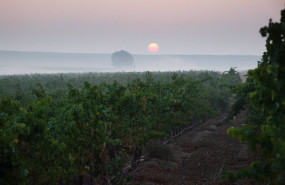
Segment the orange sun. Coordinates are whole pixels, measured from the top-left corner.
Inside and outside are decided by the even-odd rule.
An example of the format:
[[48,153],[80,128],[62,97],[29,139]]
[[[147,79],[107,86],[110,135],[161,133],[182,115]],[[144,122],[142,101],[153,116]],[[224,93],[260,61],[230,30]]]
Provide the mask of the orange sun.
[[158,52],[159,48],[158,44],[154,43],[152,43],[148,45],[148,48],[149,52],[154,53]]

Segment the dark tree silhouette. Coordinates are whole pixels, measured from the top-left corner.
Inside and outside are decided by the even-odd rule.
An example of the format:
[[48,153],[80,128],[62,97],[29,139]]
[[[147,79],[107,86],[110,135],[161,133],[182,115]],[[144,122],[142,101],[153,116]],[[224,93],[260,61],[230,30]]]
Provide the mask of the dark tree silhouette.
[[120,51],[114,52],[111,57],[113,66],[116,67],[130,67],[132,66],[134,62],[134,58],[133,57],[129,52],[122,50]]

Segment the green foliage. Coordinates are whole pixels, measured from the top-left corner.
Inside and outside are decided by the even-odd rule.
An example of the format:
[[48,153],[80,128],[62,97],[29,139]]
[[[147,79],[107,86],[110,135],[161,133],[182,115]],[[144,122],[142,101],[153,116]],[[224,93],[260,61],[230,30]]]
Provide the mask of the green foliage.
[[269,25],[261,29],[260,32],[263,37],[267,37],[266,44],[267,53],[266,51],[263,56],[262,62],[259,62],[257,68],[248,72],[248,80],[239,94],[240,98],[238,103],[240,107],[243,103],[247,103],[250,113],[250,121],[254,123],[254,125],[246,125],[241,128],[229,129],[228,132],[231,136],[236,137],[243,141],[247,141],[254,149],[257,145],[261,153],[260,154],[260,160],[252,163],[252,164],[249,168],[241,170],[235,174],[229,172],[227,175],[229,179],[234,180],[244,177],[252,178],[259,182],[277,185],[285,184],[285,39],[285,10],[281,10],[281,23],[274,23],[270,20]]
[[[176,73],[145,73],[143,77],[128,81],[125,85],[116,81],[109,83],[94,83],[93,74],[77,76],[82,79],[73,84],[71,80],[76,78],[63,75],[37,76],[44,84],[40,84],[33,76],[4,77],[12,84],[18,84],[16,89],[6,84],[6,93],[14,98],[1,98],[0,109],[0,163],[1,167],[0,184],[56,184],[60,179],[64,182],[75,174],[91,174],[113,184],[123,184],[126,180],[120,175],[128,155],[132,155],[135,161],[139,156],[143,148],[148,142],[156,139],[169,137],[169,133],[174,129],[191,123],[195,120],[205,120],[218,114],[227,107],[230,96],[230,90],[229,86],[240,82],[239,75],[233,72],[221,74],[213,72],[188,73],[184,72]],[[91,82],[85,82],[79,87],[77,83],[84,79],[91,79]],[[125,74],[131,79],[141,74]],[[26,90],[20,95],[19,89]],[[126,78],[122,73],[121,78]]]
[[37,184],[49,182],[54,183],[58,180],[57,170],[60,168],[56,165],[59,159],[53,151],[57,151],[60,147],[55,139],[53,139],[49,133],[46,120],[45,115],[49,110],[48,109],[50,103],[50,99],[42,99],[36,102],[29,107],[30,111],[19,106],[19,104],[13,100],[8,98],[3,100],[0,105],[1,119],[0,139],[1,143],[1,154],[0,152],[1,160],[1,176],[0,180],[1,184]]

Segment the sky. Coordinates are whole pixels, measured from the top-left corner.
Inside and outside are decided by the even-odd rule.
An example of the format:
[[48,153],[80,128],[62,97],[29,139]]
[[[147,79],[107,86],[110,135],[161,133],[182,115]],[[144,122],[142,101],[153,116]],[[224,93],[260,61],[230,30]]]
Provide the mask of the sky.
[[274,21],[280,21],[280,12],[285,6],[285,0],[0,0],[0,50],[61,52],[74,53],[110,53],[120,50],[125,50],[135,54],[148,54],[147,45],[155,41],[159,46],[159,54],[179,54],[244,55],[261,55],[265,49],[265,39],[260,36],[259,29],[263,26],[267,25],[270,18]]

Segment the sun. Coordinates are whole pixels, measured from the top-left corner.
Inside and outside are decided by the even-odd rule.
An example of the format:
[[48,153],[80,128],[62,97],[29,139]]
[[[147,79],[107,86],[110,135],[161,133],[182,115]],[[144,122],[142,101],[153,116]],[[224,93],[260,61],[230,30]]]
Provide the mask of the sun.
[[152,43],[148,45],[148,48],[149,52],[154,53],[158,52],[159,48],[158,44],[156,43]]

